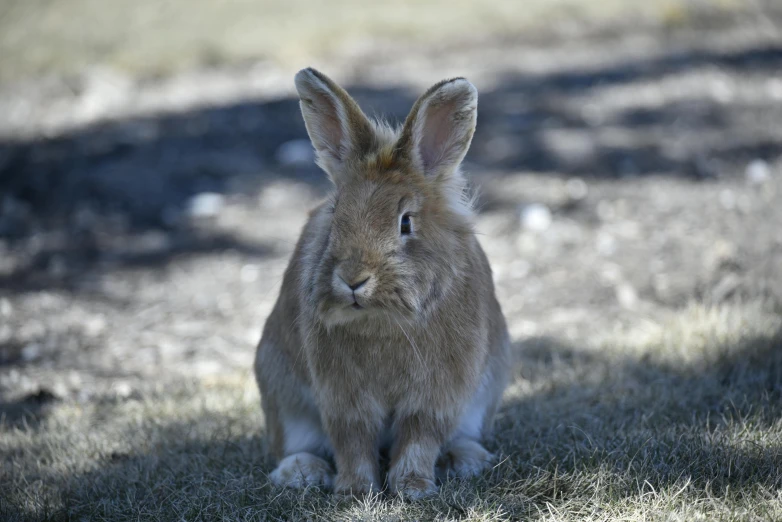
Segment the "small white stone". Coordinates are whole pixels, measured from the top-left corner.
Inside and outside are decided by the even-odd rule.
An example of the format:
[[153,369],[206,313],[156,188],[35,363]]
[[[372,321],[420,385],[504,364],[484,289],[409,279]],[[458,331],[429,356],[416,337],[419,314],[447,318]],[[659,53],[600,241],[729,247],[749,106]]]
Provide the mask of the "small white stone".
[[710,88],[712,97],[717,101],[721,103],[729,103],[735,98],[735,94],[733,86],[730,83],[727,78],[719,78],[712,81]]
[[782,79],[778,78],[773,78],[768,80],[766,85],[767,91],[770,97],[775,100],[782,100]]
[[745,172],[746,176],[748,182],[754,185],[762,184],[768,181],[771,176],[770,168],[767,162],[761,159],[756,159],[751,162],[748,165]]
[[204,192],[193,196],[188,202],[187,207],[187,211],[190,216],[199,218],[208,217],[214,217],[220,213],[224,205],[224,198],[221,194],[208,192]]
[[599,253],[604,256],[609,256],[613,255],[616,251],[617,247],[617,242],[615,238],[610,234],[605,232],[600,232],[596,239],[596,248]]
[[130,397],[133,392],[133,389],[129,383],[124,381],[120,381],[113,385],[113,390],[117,398],[124,399]]
[[638,300],[638,296],[636,290],[629,283],[620,283],[615,289],[617,299],[621,306],[628,309],[632,309],[636,307]]
[[242,282],[246,283],[250,283],[256,281],[258,277],[260,269],[257,265],[248,264],[243,266],[240,271],[240,278]]
[[252,328],[246,330],[244,335],[246,340],[249,344],[253,345],[257,344],[261,336],[261,331],[257,328]]
[[275,154],[275,158],[278,164],[285,166],[310,165],[314,162],[314,153],[312,145],[308,140],[302,139],[297,139],[286,142],[279,146]]
[[572,200],[581,200],[585,198],[588,193],[588,186],[582,179],[578,178],[573,178],[568,180],[565,187],[568,197]]
[[82,386],[83,380],[81,376],[77,371],[72,370],[67,373],[64,382],[72,389],[78,388]]
[[526,229],[537,232],[541,232],[547,230],[550,226],[553,220],[552,213],[546,205],[535,203],[524,207],[521,212],[521,218],[522,224]]
[[91,337],[95,337],[99,335],[105,331],[107,325],[107,321],[103,315],[97,315],[87,319],[84,324],[84,332],[87,336]]

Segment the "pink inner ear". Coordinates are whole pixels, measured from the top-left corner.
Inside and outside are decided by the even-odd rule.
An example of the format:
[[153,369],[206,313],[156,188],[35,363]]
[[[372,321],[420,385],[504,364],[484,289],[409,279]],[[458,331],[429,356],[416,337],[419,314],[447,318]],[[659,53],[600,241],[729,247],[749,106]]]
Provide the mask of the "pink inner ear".
[[322,149],[329,154],[336,160],[341,160],[343,132],[335,103],[328,94],[317,92],[313,94],[312,100],[313,108],[318,113],[316,134],[313,138],[321,143],[314,143],[316,149]]
[[453,128],[451,117],[455,109],[454,103],[450,102],[427,107],[419,147],[419,152],[424,169],[427,173],[443,160],[448,155],[451,144]]

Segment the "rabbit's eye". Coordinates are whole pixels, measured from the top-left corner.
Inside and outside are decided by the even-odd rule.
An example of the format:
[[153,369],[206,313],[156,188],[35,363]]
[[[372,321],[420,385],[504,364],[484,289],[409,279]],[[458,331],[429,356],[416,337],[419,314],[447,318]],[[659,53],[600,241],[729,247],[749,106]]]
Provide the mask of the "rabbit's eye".
[[404,214],[400,221],[400,233],[403,235],[407,235],[411,234],[412,230],[412,222],[409,214]]

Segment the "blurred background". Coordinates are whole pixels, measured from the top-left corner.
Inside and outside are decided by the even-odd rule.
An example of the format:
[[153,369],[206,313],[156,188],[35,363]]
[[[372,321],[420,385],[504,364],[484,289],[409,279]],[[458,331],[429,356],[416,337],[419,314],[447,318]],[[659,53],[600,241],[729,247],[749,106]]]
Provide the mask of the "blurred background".
[[445,76],[466,75],[480,90],[478,130],[465,167],[480,194],[478,232],[493,264],[497,288],[515,340],[552,335],[564,342],[591,343],[620,329],[663,320],[691,304],[749,303],[779,313],[782,294],[782,3],[771,0],[666,0],[398,1],[226,0],[218,2],[127,0],[2,0],[0,8],[0,400],[5,414],[52,401],[90,401],[105,397],[143,396],[145,389],[170,382],[248,371],[263,322],[276,298],[282,273],[307,213],[330,186],[314,164],[291,80],[298,69],[314,65],[347,88],[367,112],[401,122],[418,94]]
[[492,264],[498,295],[510,327],[516,361],[493,448],[509,458],[478,492],[444,495],[427,515],[410,505],[394,519],[426,519],[460,512],[533,519],[570,511],[576,519],[654,519],[650,511],[681,513],[680,519],[779,519],[782,350],[782,3],[778,0],[485,0],[481,1],[237,0],[0,0],[0,456],[0,519],[144,519],[368,519],[376,516],[322,497],[288,498],[269,488],[258,394],[251,373],[254,350],[307,213],[330,188],[325,175],[315,167],[292,82],[296,70],[313,65],[346,87],[368,113],[400,122],[425,88],[446,77],[466,76],[480,89],[478,129],[464,166],[478,194],[477,232]]

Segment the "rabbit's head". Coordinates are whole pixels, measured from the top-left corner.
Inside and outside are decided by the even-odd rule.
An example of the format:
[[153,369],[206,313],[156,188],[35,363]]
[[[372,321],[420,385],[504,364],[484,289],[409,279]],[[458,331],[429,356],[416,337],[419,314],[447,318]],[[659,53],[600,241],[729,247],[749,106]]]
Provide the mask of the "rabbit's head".
[[370,120],[348,94],[323,74],[311,68],[297,73],[296,82],[306,127],[315,149],[318,163],[337,187],[322,213],[322,237],[317,238],[317,252],[305,285],[320,318],[327,325],[343,324],[361,318],[401,315],[410,320],[425,320],[451,290],[456,279],[469,276],[464,269],[466,258],[473,255],[472,208],[459,166],[468,149],[476,126],[477,90],[463,77],[443,81],[430,88],[414,105],[403,125],[398,129]]

